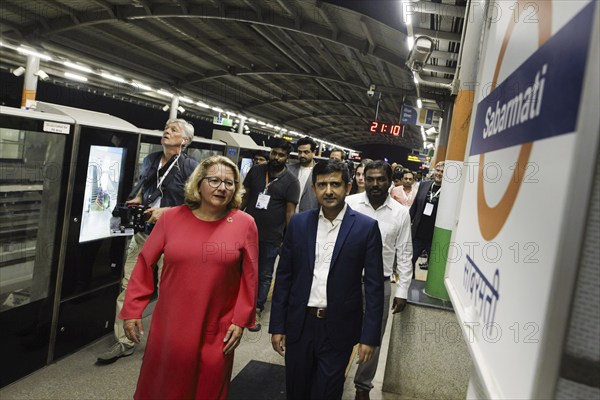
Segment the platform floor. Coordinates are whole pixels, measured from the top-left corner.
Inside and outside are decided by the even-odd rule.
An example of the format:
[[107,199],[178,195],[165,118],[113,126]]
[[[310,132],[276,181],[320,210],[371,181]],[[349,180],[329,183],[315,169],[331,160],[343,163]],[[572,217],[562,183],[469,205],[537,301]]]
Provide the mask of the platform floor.
[[[132,399],[144,351],[145,339],[133,355],[119,360],[109,365],[99,365],[95,364],[97,354],[106,349],[113,341],[112,335],[108,335],[64,358],[0,390],[0,400],[27,399],[33,400],[45,399]],[[273,351],[270,342],[270,336],[264,326],[262,330],[256,333],[245,331],[242,343],[236,351],[233,372],[233,377],[238,374],[247,363],[254,360],[283,365],[283,358]],[[402,400],[410,400],[399,395],[381,392],[390,332],[392,315],[391,314],[384,337],[378,371],[374,383],[375,387],[371,392],[371,399]],[[349,371],[344,390],[343,399],[354,399],[355,394],[353,380],[357,365],[353,363]],[[270,301],[263,315],[268,322]],[[151,315],[144,319],[144,326],[149,328]],[[248,399],[254,398],[249,394]]]

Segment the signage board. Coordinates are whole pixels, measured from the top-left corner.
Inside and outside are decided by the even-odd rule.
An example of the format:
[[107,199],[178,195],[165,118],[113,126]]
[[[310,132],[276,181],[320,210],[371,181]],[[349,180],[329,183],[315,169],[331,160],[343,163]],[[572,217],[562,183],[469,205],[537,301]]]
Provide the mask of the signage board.
[[430,109],[420,108],[404,105],[403,104],[401,112],[401,124],[407,125],[422,126],[433,126],[433,119],[435,111]]
[[[492,5],[500,10],[498,19],[491,24],[484,40],[485,52],[477,81],[491,84],[478,90],[475,104],[463,195],[460,205],[458,223],[449,248],[445,282],[478,373],[490,398],[550,398],[560,362],[564,334],[575,273],[573,262],[581,247],[575,236],[582,234],[586,196],[580,196],[590,185],[580,177],[593,169],[598,137],[589,133],[598,131],[598,79],[592,78],[598,69],[598,11],[595,1],[548,1],[534,3],[538,6],[533,23],[524,23],[525,13],[515,19],[514,6],[526,11],[525,3],[497,1]],[[563,190],[557,190],[557,181],[565,184]],[[596,35],[591,34],[595,23]]]
[[213,119],[213,124],[218,125],[229,127],[232,127],[233,125],[233,120],[231,119],[222,117],[214,116]]

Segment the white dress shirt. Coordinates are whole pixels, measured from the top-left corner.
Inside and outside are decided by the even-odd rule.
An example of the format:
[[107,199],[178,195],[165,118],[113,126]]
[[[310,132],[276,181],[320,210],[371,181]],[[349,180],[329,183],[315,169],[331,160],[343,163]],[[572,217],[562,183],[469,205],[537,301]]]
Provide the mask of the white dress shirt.
[[313,279],[309,298],[307,306],[316,307],[325,308],[327,305],[327,281],[330,268],[330,264],[336,242],[342,221],[347,209],[347,204],[343,208],[333,221],[330,221],[325,217],[321,208],[319,213],[317,233],[315,248],[315,264],[313,274]]
[[394,255],[398,266],[399,279],[395,297],[406,299],[412,276],[413,271],[412,264],[412,251],[411,222],[408,208],[403,206],[388,195],[384,203],[375,211],[369,201],[366,192],[362,193],[353,195],[346,197],[346,203],[354,210],[377,220],[382,237],[383,247],[382,253],[384,268],[384,275],[387,279],[393,273]]

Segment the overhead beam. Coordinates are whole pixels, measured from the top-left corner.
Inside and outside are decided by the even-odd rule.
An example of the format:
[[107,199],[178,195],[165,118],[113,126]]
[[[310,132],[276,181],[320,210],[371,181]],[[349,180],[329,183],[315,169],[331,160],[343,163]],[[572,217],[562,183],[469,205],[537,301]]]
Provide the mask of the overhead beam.
[[458,61],[458,53],[446,52],[448,51],[433,50],[430,57],[433,58],[449,61]]
[[[208,53],[195,46],[191,46],[183,40],[169,35],[169,31],[175,28],[167,21],[160,21],[160,24],[149,22],[136,22],[137,27],[145,31],[149,30],[155,35],[161,37],[163,42],[184,53],[201,59],[224,71],[227,71],[227,63],[220,60],[212,56]],[[154,54],[159,57],[169,60],[172,64],[174,57],[174,53],[170,56],[164,53],[169,52],[163,48],[148,43],[143,46],[134,46],[135,51],[141,50],[150,54],[150,58]],[[192,65],[188,61],[177,64],[185,70],[195,71],[199,68]],[[123,35],[115,39],[131,45],[131,40],[124,40],[129,37],[124,32]],[[108,35],[105,31],[104,35]],[[145,38],[140,39],[145,41]]]
[[321,75],[322,70],[318,63],[313,61],[311,56],[306,52],[302,46],[297,43],[285,30],[278,29],[276,33],[281,35],[282,39],[287,46],[298,56],[316,72]]
[[45,0],[44,5],[49,6],[57,10],[66,14],[70,17],[74,24],[78,25],[80,22],[79,18],[77,15],[75,10],[58,2],[55,0]]
[[[257,69],[253,71],[247,71],[237,72],[235,76],[252,75],[263,75],[267,76],[272,75],[276,75],[296,77],[311,79],[319,79],[342,85],[354,87],[360,90],[365,90],[368,88],[359,82],[344,81],[339,79],[334,76],[324,76],[312,73],[307,73],[279,70],[281,71],[275,71],[264,69]],[[206,80],[218,78],[225,74],[221,71],[211,71],[213,72],[208,72],[201,75],[191,75],[182,83],[186,84],[191,84]],[[406,93],[401,89],[387,88],[388,92]]]
[[376,46],[375,40],[374,40],[368,25],[367,21],[367,17],[363,16],[361,16],[359,20],[361,28],[369,44],[369,48],[367,52],[371,54],[374,50]]
[[326,61],[327,63],[339,77],[343,80],[347,80],[347,75],[335,57],[331,52],[320,39],[312,36],[308,36],[307,39],[314,49],[319,53],[320,57]]
[[274,47],[278,50],[306,73],[312,72],[310,66],[293,54],[290,51],[286,46],[279,38],[275,37],[264,27],[256,25],[251,25],[251,28],[261,36]]
[[296,18],[298,17],[296,11],[289,7],[286,1],[282,0],[276,0],[279,6],[285,11],[288,16],[294,19],[298,19]]
[[310,119],[316,118],[314,119],[336,118],[349,117],[355,118],[359,118],[358,117],[354,115],[342,114],[330,114],[324,113],[322,114],[315,113],[311,114],[308,114],[300,116],[298,116],[295,118],[287,120],[282,123],[287,124],[289,124],[298,121]]
[[243,0],[244,4],[245,4],[255,12],[257,17],[259,21],[263,21],[262,10],[258,4],[256,4],[256,2],[249,0]]
[[337,25],[333,22],[328,12],[325,7],[327,7],[325,3],[319,0],[317,0],[315,5],[316,5],[318,12],[320,16],[327,24],[332,31],[331,38],[333,41],[337,41],[339,33],[339,29]]
[[111,18],[116,18],[116,15],[113,9],[113,5],[104,0],[93,0],[93,2],[104,8]]
[[453,42],[461,42],[461,34],[459,33],[447,32],[443,31],[426,29],[417,27],[413,27],[413,31],[415,38],[421,36],[427,36],[433,39],[441,40],[445,40]]
[[372,82],[372,81],[365,69],[358,58],[354,52],[354,50],[347,47],[343,47],[344,53],[347,59],[363,82],[367,88]]
[[419,1],[411,1],[404,4],[406,14],[409,15],[416,13],[425,14],[432,14],[439,15],[443,17],[464,18],[465,16],[466,7],[451,4],[441,3],[436,3],[429,1],[417,0]]
[[[340,105],[347,104],[341,101],[328,99],[318,98],[296,98],[294,99],[276,100],[268,102],[264,102],[246,105],[245,108],[249,110],[254,108],[268,106],[284,102],[288,102],[290,103],[295,102],[318,103],[334,103]],[[360,104],[355,104],[356,107],[367,108]]]
[[137,64],[120,55],[107,53],[102,53],[102,59],[100,59],[97,49],[91,47],[79,40],[75,40],[66,38],[61,39],[60,47],[56,44],[52,42],[48,42],[44,43],[43,48],[49,51],[53,51],[58,54],[65,55],[65,46],[70,49],[78,52],[79,56],[78,61],[86,62],[89,65],[98,65],[106,62],[113,64],[112,70],[116,73],[131,74],[131,71],[135,71],[140,74],[144,74],[148,78],[157,80],[163,83],[173,84],[172,78],[164,74],[158,69]]
[[382,78],[385,85],[392,87],[394,86],[394,84],[391,77],[388,69],[386,65],[379,59],[375,59],[375,65],[377,69],[379,74]]
[[425,64],[423,67],[423,71],[437,73],[455,75],[456,71],[456,68],[446,67],[437,65]]

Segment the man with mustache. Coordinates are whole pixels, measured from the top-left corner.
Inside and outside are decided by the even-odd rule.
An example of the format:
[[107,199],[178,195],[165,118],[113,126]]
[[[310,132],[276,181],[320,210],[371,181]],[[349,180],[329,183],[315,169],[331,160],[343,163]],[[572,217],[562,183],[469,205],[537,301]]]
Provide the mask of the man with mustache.
[[[388,316],[391,288],[392,283],[390,279],[393,273],[395,258],[397,263],[399,277],[392,308],[394,314],[404,310],[412,275],[412,267],[411,263],[412,253],[410,216],[407,208],[398,203],[388,194],[392,181],[392,167],[387,163],[378,159],[367,164],[364,169],[365,179],[365,192],[347,197],[346,202],[353,209],[377,220],[383,241],[383,247],[382,251],[384,271],[384,299],[381,337],[383,337]],[[372,381],[377,369],[380,347],[377,347],[371,359],[367,362],[359,366],[356,372],[354,382],[356,389],[356,400],[369,400],[369,392],[373,387]]]
[[300,188],[300,199],[296,211],[300,212],[316,208],[319,206],[314,192],[311,188],[312,172],[315,163],[313,158],[316,151],[316,143],[311,137],[305,137],[297,140],[297,149],[299,162],[291,165],[289,167],[290,172],[299,180]]
[[[371,358],[376,347],[380,344],[383,300],[383,276],[381,235],[375,220],[351,209],[344,201],[350,189],[350,175],[345,163],[329,160],[314,165],[312,180],[313,189],[320,204],[319,208],[294,215],[287,228],[276,277],[269,330],[272,335],[272,345],[275,351],[285,357],[287,399],[341,399],[346,368],[354,345],[358,342],[358,363],[363,364]],[[363,313],[362,287],[365,291],[365,304]]]
[[259,272],[258,293],[256,309],[256,324],[254,328],[249,328],[250,331],[259,331],[261,327],[261,319],[271,284],[275,261],[283,238],[283,232],[291,217],[294,213],[299,199],[300,192],[298,179],[285,166],[292,148],[290,143],[283,139],[279,139],[272,145],[268,163],[254,166],[250,170],[244,180],[244,185],[246,192],[243,197],[241,209],[252,215],[258,228],[259,240]]

